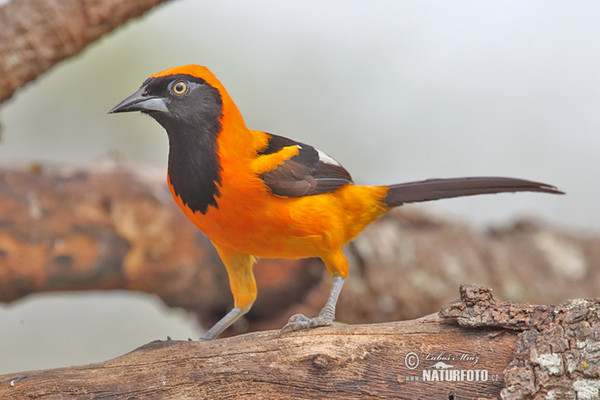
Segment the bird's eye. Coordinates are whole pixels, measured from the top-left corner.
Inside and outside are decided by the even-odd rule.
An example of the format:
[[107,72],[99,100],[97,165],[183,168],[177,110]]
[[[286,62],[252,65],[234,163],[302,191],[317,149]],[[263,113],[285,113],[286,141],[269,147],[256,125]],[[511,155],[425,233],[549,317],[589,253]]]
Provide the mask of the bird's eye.
[[183,81],[178,81],[172,86],[172,90],[174,94],[178,95],[182,95],[186,93],[188,89],[188,85]]

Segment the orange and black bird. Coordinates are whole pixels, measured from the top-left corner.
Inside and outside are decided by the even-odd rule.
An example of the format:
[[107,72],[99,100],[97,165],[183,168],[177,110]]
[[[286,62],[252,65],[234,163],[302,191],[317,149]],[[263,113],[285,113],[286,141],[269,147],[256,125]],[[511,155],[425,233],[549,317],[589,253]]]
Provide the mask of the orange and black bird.
[[188,218],[207,235],[216,248],[227,270],[235,307],[205,333],[202,339],[214,339],[249,310],[258,295],[252,267],[258,257],[291,258],[320,257],[333,279],[328,301],[318,315],[312,319],[300,314],[292,316],[283,330],[288,331],[330,325],[334,320],[336,303],[349,269],[342,248],[368,225],[396,206],[408,203],[471,195],[523,191],[562,194],[554,186],[526,180],[500,177],[482,177],[435,179],[384,186],[362,186],[353,184],[350,174],[330,156],[310,145],[281,136],[247,128],[239,110],[221,83],[205,66],[189,65],[168,69],[149,77],[137,91],[113,108],[110,113],[138,111],[150,115],[166,130],[169,142],[168,171],[168,185],[175,200]]

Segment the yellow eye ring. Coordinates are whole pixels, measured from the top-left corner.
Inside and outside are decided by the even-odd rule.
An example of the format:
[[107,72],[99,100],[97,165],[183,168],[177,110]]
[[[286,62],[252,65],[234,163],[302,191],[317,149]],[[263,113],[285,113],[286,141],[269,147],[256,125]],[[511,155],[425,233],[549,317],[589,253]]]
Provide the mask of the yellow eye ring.
[[172,86],[172,90],[174,94],[178,95],[182,95],[186,93],[188,89],[188,85],[183,81],[178,81]]

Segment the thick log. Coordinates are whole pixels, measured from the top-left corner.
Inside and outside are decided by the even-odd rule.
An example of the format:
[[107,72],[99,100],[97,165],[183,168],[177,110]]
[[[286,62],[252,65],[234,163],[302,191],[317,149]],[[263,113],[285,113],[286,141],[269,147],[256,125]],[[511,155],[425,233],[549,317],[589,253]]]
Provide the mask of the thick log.
[[[170,306],[181,307],[194,312],[206,327],[226,313],[232,304],[225,270],[208,239],[186,219],[172,200],[165,183],[165,171],[108,160],[84,167],[37,165],[0,168],[0,302],[10,302],[35,292],[122,289],[156,293]],[[520,222],[510,227],[477,232],[467,225],[426,214],[414,208],[401,208],[371,225],[347,250],[352,269],[338,304],[338,320],[350,323],[377,322],[415,318],[434,312],[455,296],[452,289],[464,281],[475,280],[497,288],[497,294],[512,301],[558,303],[569,297],[593,297],[600,285],[600,241],[597,237],[564,233],[530,222]],[[310,260],[262,260],[255,269],[259,288],[258,300],[246,319],[236,326],[237,332],[280,328],[293,313],[316,314],[327,298],[330,282],[320,261]]]
[[165,0],[19,0],[8,2],[0,7],[0,81],[0,103],[10,98],[16,90],[33,80],[59,62],[80,53],[87,45],[131,19],[139,16]]
[[0,398],[23,399],[39,398],[50,399],[76,398],[81,399],[111,398],[162,399],[291,399],[492,399],[595,398],[599,397],[600,359],[598,340],[600,303],[596,300],[573,300],[558,306],[521,305],[493,300],[489,289],[475,285],[464,285],[461,289],[461,300],[445,306],[440,317],[434,315],[411,321],[367,325],[337,326],[287,334],[272,331],[254,333],[206,342],[156,341],[115,359],[85,366],[0,375]]

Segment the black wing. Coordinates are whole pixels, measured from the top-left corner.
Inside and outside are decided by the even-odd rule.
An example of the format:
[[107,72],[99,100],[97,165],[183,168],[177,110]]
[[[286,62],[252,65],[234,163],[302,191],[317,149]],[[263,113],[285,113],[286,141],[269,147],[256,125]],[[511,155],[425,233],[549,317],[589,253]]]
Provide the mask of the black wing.
[[324,153],[309,145],[276,135],[269,134],[269,141],[266,147],[258,153],[259,156],[275,153],[286,147],[298,145],[299,153],[286,161],[273,170],[264,173],[259,176],[270,189],[273,194],[289,197],[298,197],[314,195],[333,191],[345,185],[353,183],[351,176],[340,164]]

